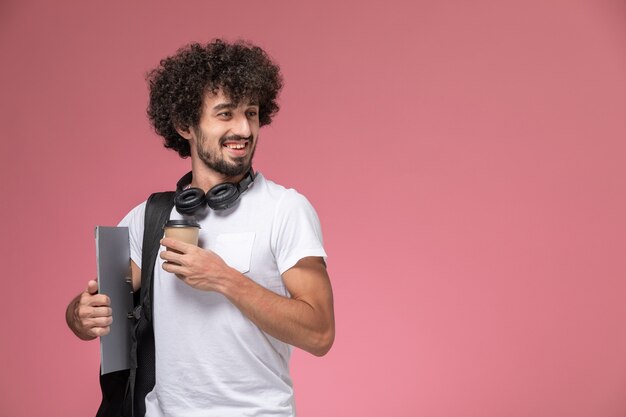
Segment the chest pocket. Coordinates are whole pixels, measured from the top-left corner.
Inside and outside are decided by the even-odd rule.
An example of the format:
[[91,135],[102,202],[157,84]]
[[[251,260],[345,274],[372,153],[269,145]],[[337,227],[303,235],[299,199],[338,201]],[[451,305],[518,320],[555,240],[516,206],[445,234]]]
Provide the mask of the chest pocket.
[[242,273],[247,273],[250,269],[250,262],[255,236],[255,232],[246,232],[242,233],[227,233],[218,235],[216,239],[214,251],[231,267]]

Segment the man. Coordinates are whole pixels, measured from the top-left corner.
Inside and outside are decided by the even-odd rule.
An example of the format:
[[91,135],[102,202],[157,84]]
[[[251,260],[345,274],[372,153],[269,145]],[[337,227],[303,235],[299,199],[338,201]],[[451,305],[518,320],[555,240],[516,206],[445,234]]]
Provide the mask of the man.
[[[291,345],[320,356],[328,352],[334,340],[334,320],[332,290],[326,270],[319,222],[314,210],[305,198],[292,189],[285,189],[250,170],[261,126],[268,125],[278,110],[276,99],[282,86],[279,69],[260,48],[242,42],[231,44],[217,40],[206,45],[192,44],[166,59],[148,75],[150,90],[149,117],[157,133],[163,137],[165,147],[176,150],[182,158],[191,157],[192,178],[189,186],[207,191],[221,183],[238,183],[246,177],[254,180],[232,207],[220,211],[204,208],[191,215],[183,215],[173,208],[169,219],[193,218],[201,225],[199,246],[167,238],[161,240],[162,247],[154,269],[153,317],[156,359],[156,386],[145,398],[146,416],[294,416],[295,412],[292,386],[288,365]],[[110,301],[105,294],[97,294],[97,282],[90,281],[86,290],[69,304],[66,317],[69,326],[80,339],[88,340],[108,334],[111,323]],[[129,226],[133,288],[141,286],[141,253],[145,202],[132,210],[119,225]]]

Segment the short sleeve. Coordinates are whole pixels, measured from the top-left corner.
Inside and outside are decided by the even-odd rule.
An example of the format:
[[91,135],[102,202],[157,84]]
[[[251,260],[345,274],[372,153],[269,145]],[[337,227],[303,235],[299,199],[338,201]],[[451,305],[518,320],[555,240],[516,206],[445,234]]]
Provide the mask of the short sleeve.
[[322,257],[326,259],[326,253],[324,249],[320,222],[315,210],[305,197],[291,188],[285,192],[277,205],[272,226],[271,241],[272,248],[280,274],[282,274],[297,263],[300,259],[310,256]]
[[128,227],[129,229],[130,250],[131,258],[139,268],[141,268],[142,250],[145,212],[146,203],[145,201],[134,208],[122,219],[118,225],[118,227]]

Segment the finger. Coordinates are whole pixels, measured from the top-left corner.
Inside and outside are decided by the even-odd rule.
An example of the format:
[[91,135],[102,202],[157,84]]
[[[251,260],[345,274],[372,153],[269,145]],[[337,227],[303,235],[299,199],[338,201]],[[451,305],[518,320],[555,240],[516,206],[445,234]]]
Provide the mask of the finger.
[[175,239],[169,238],[164,238],[160,241],[161,245],[162,245],[170,249],[172,249],[178,251],[182,253],[186,253],[190,250],[188,249],[195,247],[195,245],[192,245]]
[[93,280],[88,281],[88,285],[86,291],[90,294],[96,294],[98,291],[98,286],[97,281]]
[[177,264],[182,265],[182,254],[176,253],[178,252],[168,251],[161,251],[159,255],[161,259],[166,260],[164,261],[171,262]]
[[112,317],[111,309],[107,307],[90,307],[86,306],[79,309],[77,313],[79,318],[86,322],[83,324],[88,325],[92,319]]
[[107,317],[101,317],[84,319],[83,322],[83,326],[87,328],[106,327],[110,326],[113,322],[113,318],[114,317],[111,316]]
[[111,301],[109,297],[107,295],[103,294],[97,294],[88,298],[84,303],[86,305],[93,307],[109,306],[111,305]]
[[98,337],[100,336],[104,336],[110,333],[110,327],[108,326],[106,327],[95,327],[91,329],[91,335],[94,336]]
[[112,309],[109,307],[99,307],[85,306],[81,306],[77,311],[77,315],[83,322],[83,326],[93,326],[92,321],[96,319],[111,318],[112,316]]
[[110,326],[113,322],[113,317],[111,316],[107,316],[109,317],[100,317],[91,319],[93,320],[94,327],[106,327]]
[[180,265],[174,264],[176,263],[164,262],[162,266],[163,270],[167,272],[172,273],[178,275],[184,275],[185,269],[185,268]]
[[112,309],[109,307],[93,307],[91,311],[90,316],[94,318],[103,317],[112,317]]

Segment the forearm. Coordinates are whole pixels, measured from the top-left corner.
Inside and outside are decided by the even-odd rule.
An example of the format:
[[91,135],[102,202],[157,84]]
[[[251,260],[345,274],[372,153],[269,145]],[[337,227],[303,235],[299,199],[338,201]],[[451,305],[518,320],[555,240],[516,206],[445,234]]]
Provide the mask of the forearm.
[[165,261],[162,266],[164,270],[173,274],[190,286],[199,290],[219,292],[225,296],[250,320],[262,330],[275,338],[319,356],[324,355],[330,348],[334,339],[334,320],[332,292],[325,264],[321,257],[306,257],[301,259],[293,266],[282,273],[282,279],[292,298],[281,296],[265,288],[226,264],[223,259],[210,250],[205,250],[189,244],[172,239],[164,238],[160,243],[173,250],[160,252],[160,257]]
[[334,340],[334,323],[332,311],[328,311],[320,306],[316,306],[302,299],[284,297],[269,290],[233,269],[229,274],[229,279],[225,280],[222,292],[243,314],[262,330],[275,338],[304,350],[317,356],[321,356],[328,352]]

